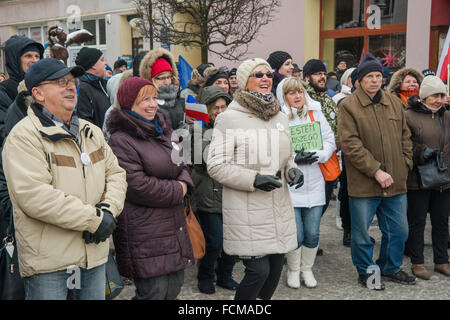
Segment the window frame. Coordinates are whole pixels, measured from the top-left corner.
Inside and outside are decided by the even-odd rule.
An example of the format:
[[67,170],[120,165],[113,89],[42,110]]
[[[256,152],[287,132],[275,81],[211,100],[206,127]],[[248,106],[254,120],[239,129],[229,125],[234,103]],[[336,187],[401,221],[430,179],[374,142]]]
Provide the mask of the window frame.
[[407,27],[407,23],[395,24],[381,25],[379,29],[369,29],[367,26],[367,22],[369,15],[367,14],[367,10],[370,5],[370,0],[365,0],[365,10],[364,27],[349,28],[343,29],[323,30],[323,14],[324,6],[323,4],[324,0],[320,0],[320,29],[319,52],[319,59],[322,60],[323,58],[323,40],[328,39],[346,38],[357,37],[364,37],[363,55],[367,53],[369,49],[369,37],[375,35],[406,33]]

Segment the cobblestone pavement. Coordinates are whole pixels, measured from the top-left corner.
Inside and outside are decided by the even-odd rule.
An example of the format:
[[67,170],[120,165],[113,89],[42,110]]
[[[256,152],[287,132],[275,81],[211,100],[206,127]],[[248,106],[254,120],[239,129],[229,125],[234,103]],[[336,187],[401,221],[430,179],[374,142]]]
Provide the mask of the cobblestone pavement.
[[[375,291],[364,288],[357,283],[357,273],[352,263],[349,248],[342,245],[342,231],[337,229],[335,221],[336,206],[334,201],[332,201],[321,222],[320,239],[320,245],[325,255],[317,257],[313,269],[318,284],[317,288],[309,289],[302,285],[300,289],[292,289],[286,286],[286,267],[285,265],[278,287],[272,299],[277,300],[444,300],[450,300],[450,278],[433,271],[434,267],[432,255],[430,222],[428,218],[425,234],[425,266],[433,277],[428,281],[417,279],[417,283],[413,286],[402,285],[391,282],[384,282],[386,287],[385,291]],[[178,299],[183,300],[232,300],[235,292],[216,287],[216,294],[208,295],[199,292],[196,279],[197,267],[194,266],[185,270],[185,281]],[[375,221],[368,232],[376,239],[374,254],[374,260],[377,259],[380,246],[381,234]],[[116,300],[127,300],[133,298],[135,289],[133,285],[127,285]],[[235,280],[240,281],[244,274],[244,267],[241,261],[236,264],[233,274]],[[411,274],[411,265],[409,257],[404,257],[402,269]]]

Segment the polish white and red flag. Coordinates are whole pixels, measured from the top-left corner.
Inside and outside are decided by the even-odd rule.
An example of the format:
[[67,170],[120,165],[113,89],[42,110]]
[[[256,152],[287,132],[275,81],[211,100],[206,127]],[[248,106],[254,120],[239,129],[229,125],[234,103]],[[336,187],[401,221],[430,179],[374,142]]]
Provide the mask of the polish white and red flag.
[[198,120],[201,120],[208,123],[210,122],[206,105],[204,104],[199,104],[195,98],[191,95],[188,95],[185,105],[185,113],[186,115]]
[[450,62],[450,26],[449,28],[446,39],[445,40],[444,45],[439,62],[439,63],[436,75],[443,81],[447,80],[448,78],[448,70]]

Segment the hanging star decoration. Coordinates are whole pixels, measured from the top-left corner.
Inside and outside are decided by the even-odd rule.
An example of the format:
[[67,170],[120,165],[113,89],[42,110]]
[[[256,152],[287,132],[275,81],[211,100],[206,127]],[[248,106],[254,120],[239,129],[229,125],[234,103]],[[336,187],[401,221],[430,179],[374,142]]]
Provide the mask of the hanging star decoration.
[[381,59],[383,62],[383,66],[391,67],[397,65],[397,57],[398,53],[392,54],[392,49],[390,46],[388,54],[384,53],[383,52],[384,57]]

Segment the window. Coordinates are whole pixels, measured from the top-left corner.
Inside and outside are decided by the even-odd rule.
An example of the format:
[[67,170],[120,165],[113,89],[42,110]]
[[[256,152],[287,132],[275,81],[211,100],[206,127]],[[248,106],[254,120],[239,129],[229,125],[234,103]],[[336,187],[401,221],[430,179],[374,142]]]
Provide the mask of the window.
[[83,28],[85,29],[91,33],[96,37],[90,41],[85,43],[85,45],[95,45],[96,43],[97,34],[96,31],[96,20],[85,20],[87,21],[83,21]]
[[407,0],[371,0],[370,4],[378,6],[380,8],[381,20],[381,25],[398,24],[406,23],[407,17]]
[[363,27],[364,25],[364,18],[365,0],[350,1],[348,0],[325,0],[323,3],[324,8],[327,8],[324,10],[323,25],[323,30],[344,29],[348,28]]
[[[320,58],[329,63],[329,71],[334,70],[334,65],[337,58],[345,58],[349,67],[359,62],[362,55],[370,51],[376,56],[382,59],[386,66],[391,65],[400,67],[404,65],[406,40],[407,0],[321,0],[321,7]],[[379,10],[380,18],[377,28],[369,28],[366,23],[374,18],[375,11],[370,9],[369,5],[376,5]]]
[[[81,21],[80,25],[73,29],[69,29],[69,33],[82,29],[85,29],[91,33],[96,37],[90,41],[85,43],[84,45],[93,46],[106,45],[106,30],[105,19],[93,19],[89,20],[85,20]],[[81,45],[74,43],[69,47],[75,47]]]
[[106,44],[106,30],[105,19],[100,19],[98,20],[99,24],[99,44]]
[[382,65],[389,67],[402,67],[405,65],[406,51],[406,34],[392,34],[369,36],[369,50],[374,56],[382,59]]

